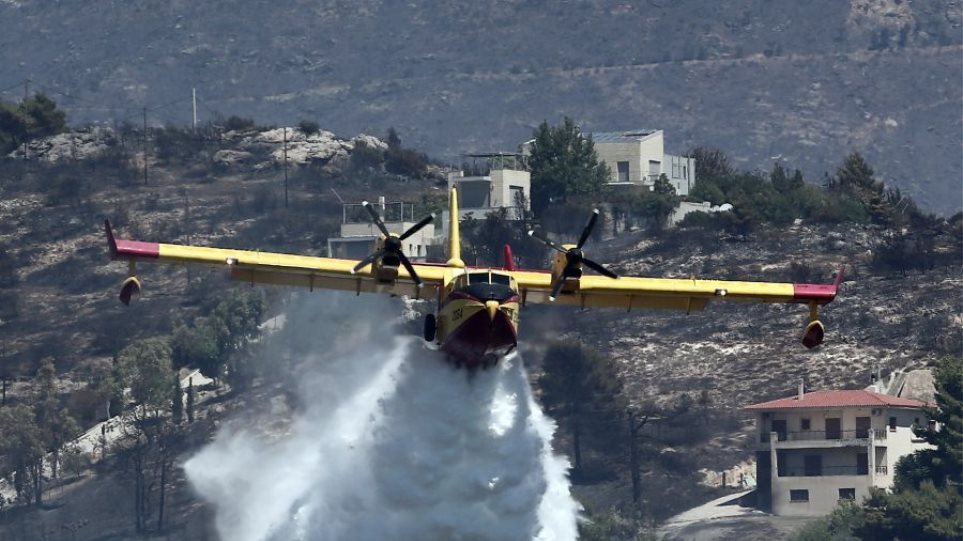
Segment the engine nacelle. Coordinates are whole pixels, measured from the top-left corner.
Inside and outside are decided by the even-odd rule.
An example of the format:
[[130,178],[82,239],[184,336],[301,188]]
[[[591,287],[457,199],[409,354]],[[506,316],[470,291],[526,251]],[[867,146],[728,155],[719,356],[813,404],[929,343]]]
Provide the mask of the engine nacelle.
[[[386,254],[372,262],[372,273],[376,281],[380,284],[390,285],[394,283],[398,276],[398,269],[401,264],[400,259],[395,255],[391,253]],[[376,243],[376,251],[380,251],[384,249],[385,245],[385,240],[382,236]]]
[[[580,261],[568,269],[566,281],[561,290],[561,294],[575,294],[579,289],[579,281],[582,275],[582,265]],[[553,284],[565,271],[567,265],[569,264],[567,254],[562,252],[556,252],[553,260],[552,269],[552,280]],[[561,246],[567,250],[575,248],[575,245],[567,244]]]
[[127,277],[122,284],[119,296],[119,300],[125,305],[129,305],[132,299],[140,295],[141,291],[141,283],[136,276]]
[[824,325],[818,320],[812,320],[806,327],[803,334],[802,341],[803,344],[806,348],[811,349],[819,345],[823,342],[825,331]]

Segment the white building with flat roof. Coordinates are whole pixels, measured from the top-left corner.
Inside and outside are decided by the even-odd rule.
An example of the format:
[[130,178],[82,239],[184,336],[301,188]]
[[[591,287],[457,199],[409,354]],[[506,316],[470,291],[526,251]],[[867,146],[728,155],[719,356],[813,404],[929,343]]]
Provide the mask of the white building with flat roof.
[[[342,222],[340,229],[340,236],[328,238],[328,257],[344,259],[362,259],[375,251],[376,243],[381,233],[360,203],[344,203]],[[399,235],[418,223],[422,216],[414,216],[414,204],[397,201],[387,203],[382,196],[374,206],[382,218],[388,231]],[[428,247],[434,243],[435,228],[432,222],[404,240],[403,251],[411,261],[424,261],[428,254]]]
[[923,410],[924,402],[863,390],[826,390],[800,393],[795,396],[752,405],[745,409],[755,413],[758,432],[757,463],[758,502],[761,507],[781,516],[820,516],[830,513],[841,500],[861,500],[869,494],[870,487],[892,488],[896,463],[901,457],[930,446],[913,433],[913,426],[934,428]]
[[[513,153],[466,154],[465,158],[484,161],[479,169],[466,175],[463,170],[450,171],[447,175],[448,193],[455,187],[458,191],[460,221],[469,216],[475,219],[484,220],[489,213],[505,210],[509,219],[521,220],[530,209],[531,187],[531,175],[526,166],[524,156]],[[441,237],[447,237],[449,220],[447,210],[442,212]]]
[[609,183],[613,185],[639,185],[652,187],[661,174],[665,174],[669,181],[675,188],[677,195],[688,195],[695,184],[696,174],[696,164],[694,158],[665,154],[663,130],[629,130],[620,132],[596,132],[591,134],[599,159],[608,165],[612,175]]

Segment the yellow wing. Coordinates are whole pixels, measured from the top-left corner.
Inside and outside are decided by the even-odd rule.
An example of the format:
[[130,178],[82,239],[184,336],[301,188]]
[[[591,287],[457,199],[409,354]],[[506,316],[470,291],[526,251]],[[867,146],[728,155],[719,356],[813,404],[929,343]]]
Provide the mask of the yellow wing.
[[[379,282],[373,274],[373,266],[369,265],[361,269],[355,274],[351,271],[359,261],[268,252],[188,246],[127,240],[114,239],[110,226],[106,224],[107,235],[112,258],[131,261],[131,277],[134,278],[133,263],[137,261],[192,264],[214,267],[222,267],[229,271],[232,279],[244,282],[304,287],[310,289],[333,289],[360,292],[373,292],[416,297],[434,295],[437,289],[444,284],[445,266],[414,264],[415,271],[424,283],[418,288],[409,273],[403,267],[397,268],[397,278],[387,283]],[[136,288],[141,287],[137,281]]]
[[[702,310],[710,300],[754,302],[813,303],[822,305],[832,301],[836,294],[838,283],[829,285],[716,280],[621,277],[614,279],[602,276],[584,276],[564,287],[555,303],[585,307],[611,307],[629,310],[647,308],[686,310]],[[552,284],[551,272],[511,271],[512,276],[516,279],[523,302],[548,303]]]

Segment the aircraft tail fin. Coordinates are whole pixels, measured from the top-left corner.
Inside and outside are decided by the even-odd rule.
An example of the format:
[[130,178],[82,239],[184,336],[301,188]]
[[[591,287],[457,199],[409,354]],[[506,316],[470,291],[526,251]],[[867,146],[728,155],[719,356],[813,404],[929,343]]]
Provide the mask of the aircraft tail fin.
[[515,263],[511,247],[509,244],[505,244],[503,248],[504,269],[510,271],[515,271],[516,269]]
[[459,215],[457,189],[453,187],[450,193],[449,218],[450,222],[449,229],[449,259],[446,264],[451,267],[465,268],[465,264],[461,257],[459,222]]

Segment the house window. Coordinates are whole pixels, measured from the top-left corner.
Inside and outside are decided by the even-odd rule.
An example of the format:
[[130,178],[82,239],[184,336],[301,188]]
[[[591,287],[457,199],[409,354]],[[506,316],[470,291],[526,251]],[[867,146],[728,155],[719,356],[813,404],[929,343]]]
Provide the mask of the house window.
[[790,502],[809,502],[809,491],[806,489],[795,489],[790,491]]
[[649,160],[649,174],[657,178],[661,173],[661,162],[653,160]]
[[618,161],[617,164],[618,182],[629,182],[629,161]]
[[928,420],[927,427],[928,432],[932,432],[936,430],[936,421],[934,420]]
[[802,418],[801,421],[801,430],[806,431],[810,430],[811,428],[811,423],[809,418]]
[[897,428],[897,419],[894,415],[893,417],[889,417],[889,429],[891,432],[895,432]]
[[682,170],[683,174],[683,178],[684,180],[688,180],[687,167],[683,165]]
[[839,500],[846,500],[855,501],[855,488],[842,488],[838,489]]
[[773,420],[771,424],[771,431],[779,433],[777,437],[778,441],[785,441],[787,438],[787,424],[786,420]]

